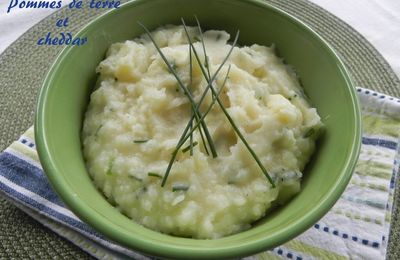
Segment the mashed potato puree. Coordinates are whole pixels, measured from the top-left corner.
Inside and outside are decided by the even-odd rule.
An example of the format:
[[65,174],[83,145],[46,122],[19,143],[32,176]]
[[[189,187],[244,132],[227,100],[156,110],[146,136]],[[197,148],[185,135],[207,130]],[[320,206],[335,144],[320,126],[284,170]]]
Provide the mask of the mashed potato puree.
[[[277,188],[273,188],[235,132],[217,104],[213,108],[205,120],[216,147],[218,158],[206,155],[198,130],[194,135],[194,141],[198,142],[191,157],[189,152],[179,152],[165,186],[161,187],[161,179],[184,128],[191,117],[191,110],[189,101],[180,88],[148,37],[144,35],[132,41],[113,44],[108,51],[106,59],[97,66],[100,82],[91,97],[84,121],[82,137],[87,168],[96,186],[103,192],[107,199],[123,213],[142,225],[157,231],[180,236],[198,238],[217,238],[249,229],[253,222],[263,217],[272,206],[284,203],[300,190],[302,171],[314,150],[315,143],[321,124],[316,109],[311,108],[294,73],[274,52],[274,48],[255,44],[249,47],[235,47],[228,61],[219,74],[214,85],[216,89],[222,86],[230,63],[231,67],[228,79],[220,95],[221,101],[246,139],[276,183]],[[182,26],[166,26],[155,30],[152,35],[185,84],[189,86],[189,45]],[[225,31],[204,31],[204,40],[209,60],[209,65],[212,75],[222,62],[231,47],[228,43],[230,36]],[[193,56],[192,83],[189,88],[197,101],[206,87],[206,82]],[[189,32],[200,57],[204,58],[198,30],[190,26]],[[204,101],[203,111],[212,100],[210,93]]]

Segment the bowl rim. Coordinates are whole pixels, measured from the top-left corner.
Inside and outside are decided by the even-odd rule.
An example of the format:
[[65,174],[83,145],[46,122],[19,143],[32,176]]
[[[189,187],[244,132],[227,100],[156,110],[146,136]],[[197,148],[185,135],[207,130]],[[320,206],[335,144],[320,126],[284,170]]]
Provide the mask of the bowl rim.
[[[346,89],[351,97],[354,120],[354,137],[350,146],[350,154],[341,170],[341,177],[324,197],[309,214],[299,217],[299,219],[283,232],[276,234],[273,238],[267,237],[243,244],[237,247],[229,246],[214,247],[206,250],[202,247],[167,245],[158,241],[145,240],[129,235],[114,224],[109,222],[106,218],[82,201],[73,196],[73,190],[66,182],[63,176],[57,174],[56,166],[48,149],[47,133],[45,129],[45,113],[49,90],[54,77],[54,73],[58,70],[60,63],[68,54],[74,46],[67,46],[59,53],[50,68],[43,82],[38,99],[34,127],[37,150],[42,167],[53,188],[63,201],[78,217],[101,233],[115,241],[132,249],[148,254],[171,258],[199,258],[208,259],[212,257],[224,258],[250,255],[259,251],[279,245],[291,239],[305,231],[326,214],[339,198],[349,182],[355,167],[361,146],[361,114],[356,92],[348,71],[338,55],[334,50],[320,35],[299,19],[275,6],[260,0],[234,0],[266,9],[283,17],[295,25],[309,32],[311,37],[318,41],[328,54],[336,63],[346,83]],[[117,13],[118,9],[132,7],[143,4],[149,0],[134,0],[122,4],[120,8],[108,11],[100,15],[84,26],[76,35],[77,37],[84,34],[89,27],[93,27],[111,13]]]

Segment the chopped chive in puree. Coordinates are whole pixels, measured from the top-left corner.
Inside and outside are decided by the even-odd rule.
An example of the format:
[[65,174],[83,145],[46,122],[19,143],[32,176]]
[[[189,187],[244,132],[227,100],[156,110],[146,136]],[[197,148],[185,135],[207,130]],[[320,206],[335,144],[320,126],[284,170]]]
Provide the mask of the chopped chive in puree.
[[171,66],[173,70],[176,70],[177,69],[177,65],[175,63],[171,63]]
[[174,185],[172,186],[172,190],[173,192],[182,191],[186,191],[190,188],[189,187],[188,185],[184,185],[180,184],[178,185]]
[[103,124],[100,124],[96,130],[94,135],[96,136],[94,137],[98,137],[98,134],[100,130],[103,126]]
[[304,134],[304,138],[307,138],[313,136],[316,132],[317,131],[313,128],[311,128]]
[[109,160],[108,167],[106,174],[108,175],[112,175],[113,174],[112,169],[112,168],[114,164],[115,158],[112,158]]
[[144,143],[148,142],[150,140],[134,140],[133,142],[137,144]]
[[293,96],[289,97],[288,98],[289,101],[293,100],[295,98],[299,95],[295,94]]
[[154,172],[148,172],[148,176],[153,177],[161,178],[163,177],[159,174]]
[[144,181],[142,179],[133,175],[129,175],[128,177],[134,180],[141,182]]
[[[190,145],[188,145],[188,146],[182,149],[183,154],[184,153],[190,150]],[[193,141],[193,147],[197,145],[199,143],[195,141],[194,143]]]

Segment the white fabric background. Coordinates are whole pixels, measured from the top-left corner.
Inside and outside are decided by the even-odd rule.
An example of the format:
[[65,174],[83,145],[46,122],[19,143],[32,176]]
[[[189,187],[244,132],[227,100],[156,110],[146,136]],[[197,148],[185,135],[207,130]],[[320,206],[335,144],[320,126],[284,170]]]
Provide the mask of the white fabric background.
[[[323,7],[349,24],[357,30],[374,45],[390,64],[399,77],[400,75],[400,0],[310,0]],[[15,8],[8,15],[6,12],[10,0],[2,0],[0,3],[0,52],[1,52],[27,30],[42,19],[55,10],[27,9],[20,10]],[[63,0],[64,5],[70,2],[70,0]]]

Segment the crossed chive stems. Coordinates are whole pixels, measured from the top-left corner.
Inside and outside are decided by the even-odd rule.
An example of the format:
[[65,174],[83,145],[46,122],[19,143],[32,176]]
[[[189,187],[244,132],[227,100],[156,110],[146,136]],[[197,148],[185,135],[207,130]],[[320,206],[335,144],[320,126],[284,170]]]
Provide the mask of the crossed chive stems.
[[[226,56],[213,75],[210,74],[209,61],[204,42],[202,31],[199,20],[195,17],[200,36],[200,40],[204,55],[204,65],[195,48],[188,32],[187,27],[183,18],[181,19],[189,45],[189,65],[190,73],[189,88],[192,83],[192,63],[193,61],[192,52],[199,65],[201,72],[207,83],[207,84],[198,102],[195,101],[189,89],[182,81],[177,74],[176,69],[167,59],[155,41],[150,32],[141,22],[137,23],[143,28],[171,73],[175,77],[180,88],[189,99],[191,108],[191,117],[186,126],[173,152],[165,173],[162,179],[161,187],[165,186],[166,182],[176,158],[181,148],[189,138],[189,146],[184,148],[185,152],[189,149],[191,155],[193,155],[193,148],[197,142],[193,142],[193,134],[198,128],[206,153],[209,155],[207,144],[214,159],[218,156],[215,146],[204,120],[213,107],[216,102],[218,104],[237,135],[253,157],[262,172],[274,188],[276,187],[274,182],[254,151],[250,146],[237,126],[234,121],[225,108],[220,100],[219,96],[227,81],[231,67],[229,64],[223,83],[218,91],[213,86],[218,74],[229,58],[239,38],[239,31],[237,31],[234,41]],[[199,109],[210,89],[212,100],[204,113],[200,113]]]

